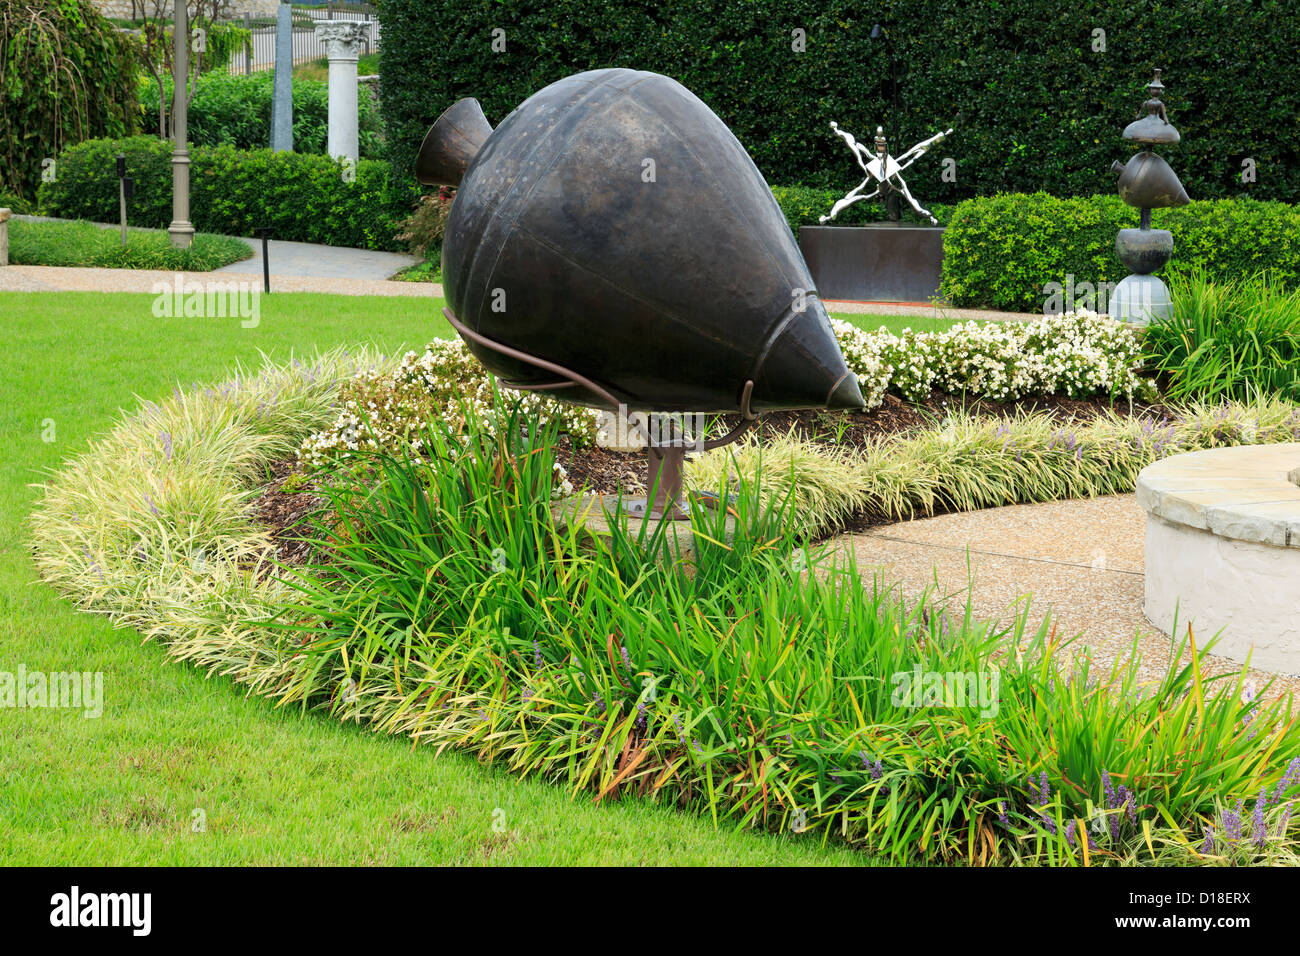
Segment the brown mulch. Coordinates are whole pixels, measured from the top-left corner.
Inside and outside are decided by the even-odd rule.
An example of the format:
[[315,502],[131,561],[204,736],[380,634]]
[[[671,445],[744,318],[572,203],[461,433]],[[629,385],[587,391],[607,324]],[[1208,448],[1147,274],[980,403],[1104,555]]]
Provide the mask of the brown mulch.
[[324,504],[326,499],[309,491],[286,491],[283,485],[296,472],[296,459],[288,458],[272,464],[270,469],[271,479],[262,489],[260,494],[252,503],[253,518],[270,530],[276,559],[283,563],[299,564],[306,563],[315,548],[308,539],[312,527],[305,520],[310,514]]
[[[924,402],[915,404],[887,394],[882,405],[874,410],[834,413],[819,410],[765,413],[755,430],[760,439],[781,436],[792,430],[802,438],[843,447],[861,447],[870,440],[933,426],[956,408],[964,407],[961,399],[936,391]],[[285,491],[283,485],[297,465],[292,458],[273,464],[271,480],[253,504],[255,518],[270,528],[280,561],[301,564],[312,551],[311,543],[300,540],[308,532],[303,520],[325,500],[310,491]],[[565,468],[574,486],[603,494],[644,494],[648,468],[644,454],[616,452],[594,447],[574,451],[568,436],[561,435],[554,449],[557,462]],[[1049,412],[1066,424],[1086,425],[1111,408],[1114,412],[1159,420],[1171,414],[1164,405],[1118,403],[1112,407],[1105,399],[1076,399],[1048,397],[1011,402],[977,401],[963,403],[967,410],[983,415],[1006,418],[1024,412]],[[852,523],[853,530],[876,523],[872,516],[864,515],[861,522]],[[725,428],[739,424],[739,416],[725,416]]]

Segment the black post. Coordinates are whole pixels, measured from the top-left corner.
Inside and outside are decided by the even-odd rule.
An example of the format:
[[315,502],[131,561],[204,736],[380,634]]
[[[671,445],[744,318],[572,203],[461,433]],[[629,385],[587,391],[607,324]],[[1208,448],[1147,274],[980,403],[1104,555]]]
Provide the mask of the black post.
[[270,231],[270,227],[258,227],[254,229],[254,234],[261,239],[262,243],[263,273],[264,271],[264,292],[270,294],[268,238]]

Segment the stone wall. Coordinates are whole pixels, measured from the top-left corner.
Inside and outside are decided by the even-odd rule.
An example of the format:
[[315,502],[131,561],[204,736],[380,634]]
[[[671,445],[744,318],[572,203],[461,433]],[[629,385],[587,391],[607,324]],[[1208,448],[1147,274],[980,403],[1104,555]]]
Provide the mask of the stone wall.
[[[125,19],[140,15],[141,8],[146,8],[152,15],[155,5],[169,12],[173,7],[173,3],[168,0],[137,0],[133,8],[131,0],[92,0],[93,5],[106,17]],[[224,0],[218,12],[218,19],[233,19],[240,18],[246,13],[260,17],[274,17],[279,5],[279,0]]]

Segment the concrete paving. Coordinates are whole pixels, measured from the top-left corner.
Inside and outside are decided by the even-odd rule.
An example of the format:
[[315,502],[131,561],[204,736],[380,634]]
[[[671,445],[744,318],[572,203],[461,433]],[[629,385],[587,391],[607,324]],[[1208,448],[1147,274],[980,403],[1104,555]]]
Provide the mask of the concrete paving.
[[[267,244],[271,278],[281,277],[316,278],[350,280],[386,280],[406,268],[418,264],[421,260],[411,255],[270,239]],[[261,276],[263,272],[261,239],[236,237],[249,246],[253,254],[251,258],[212,271],[216,273]],[[75,220],[15,214],[12,219],[31,222],[71,222]],[[0,288],[32,288],[31,282],[16,286],[0,278]],[[83,285],[59,286],[57,275],[51,275],[55,288],[84,289]],[[98,228],[118,230],[121,224],[90,223]],[[98,270],[78,269],[78,273],[96,271],[119,273],[129,270]],[[140,291],[146,291],[157,279],[152,275]],[[127,291],[117,282],[110,282],[108,287],[116,287],[116,291]],[[294,291],[340,291],[330,288],[326,289]],[[29,279],[39,281],[39,275],[30,275]],[[86,291],[93,291],[96,287],[92,285]],[[393,294],[420,294],[409,292]]]
[[[1070,653],[1090,652],[1094,674],[1104,677],[1114,662],[1128,657],[1135,639],[1142,662],[1140,673],[1145,682],[1156,682],[1173,658],[1171,641],[1144,613],[1146,565],[1146,514],[1133,494],[1002,507],[901,522],[834,538],[835,548],[853,552],[865,580],[881,575],[884,582],[914,599],[927,591],[960,616],[969,597],[975,619],[1009,623],[1025,612],[1031,633],[1050,612],[1057,639],[1079,635]],[[1260,690],[1273,679],[1269,696],[1300,691],[1300,679],[1290,671],[1277,673],[1251,668],[1248,679]],[[1203,656],[1201,667],[1207,673],[1237,672],[1242,664],[1212,652]],[[1197,644],[1203,648],[1217,628],[1195,628]],[[1187,615],[1182,615],[1179,638],[1186,637]]]
[[[288,241],[268,240],[268,254],[271,276],[318,277],[344,279],[383,280],[421,261],[416,257],[404,254],[338,247]],[[254,251],[253,257],[218,269],[213,273],[254,274],[260,276],[263,272],[261,240],[243,239]]]

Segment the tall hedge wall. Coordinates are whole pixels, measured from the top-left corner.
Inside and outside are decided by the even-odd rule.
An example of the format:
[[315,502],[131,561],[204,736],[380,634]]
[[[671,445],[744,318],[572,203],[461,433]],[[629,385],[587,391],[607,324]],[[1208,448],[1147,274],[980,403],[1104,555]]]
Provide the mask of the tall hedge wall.
[[[1163,68],[1171,119],[1184,135],[1182,145],[1165,151],[1194,199],[1245,197],[1300,202],[1300,83],[1294,82],[1300,4],[1293,0],[850,0],[704,0],[675,4],[644,0],[383,0],[380,85],[395,171],[409,170],[420,139],[441,110],[461,96],[477,96],[493,124],[540,87],[582,69],[617,66],[654,70],[678,79],[708,103],[737,134],[770,182],[846,188],[858,178],[850,153],[826,126],[832,119],[863,137],[880,121],[903,146],[930,135],[962,110],[958,133],[908,176],[919,197],[944,204],[1001,191],[1085,195],[1114,190],[1110,162],[1131,152],[1118,134],[1135,115],[1153,67]],[[957,159],[957,182],[941,182],[939,156]],[[1240,182],[1245,158],[1254,159],[1257,182]],[[806,32],[806,52],[792,51],[796,28]],[[493,29],[504,30],[505,52],[493,52]],[[1105,52],[1094,52],[1095,30],[1104,30]],[[870,38],[875,22],[883,26],[880,38]]]

